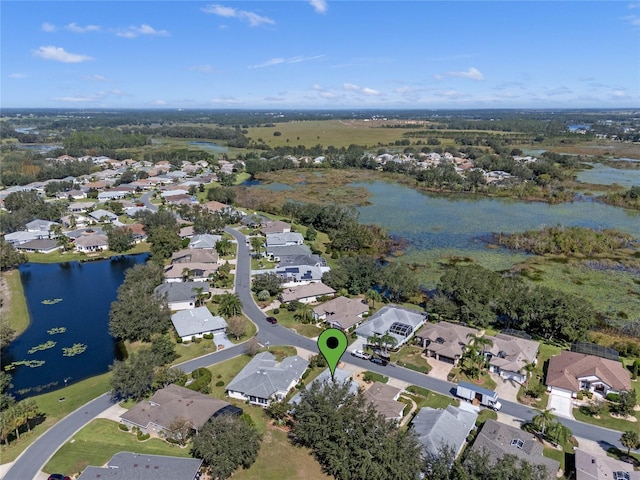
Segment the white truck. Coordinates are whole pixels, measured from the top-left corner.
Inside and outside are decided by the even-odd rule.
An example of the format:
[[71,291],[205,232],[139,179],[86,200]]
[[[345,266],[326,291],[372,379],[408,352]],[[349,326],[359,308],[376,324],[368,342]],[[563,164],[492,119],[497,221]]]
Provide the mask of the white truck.
[[502,406],[498,400],[498,396],[497,392],[465,382],[460,382],[457,386],[456,391],[456,395],[471,402],[477,401],[481,405],[488,407],[496,411],[500,410]]

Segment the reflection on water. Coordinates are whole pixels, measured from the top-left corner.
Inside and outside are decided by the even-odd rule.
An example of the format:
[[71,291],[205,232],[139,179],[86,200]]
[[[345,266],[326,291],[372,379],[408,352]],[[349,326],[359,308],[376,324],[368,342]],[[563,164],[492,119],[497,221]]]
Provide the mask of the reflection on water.
[[640,185],[640,169],[620,169],[597,163],[593,163],[583,162],[592,165],[592,169],[580,171],[576,177],[577,181],[584,183],[588,183],[602,185],[610,185],[617,184],[629,188],[636,185]]

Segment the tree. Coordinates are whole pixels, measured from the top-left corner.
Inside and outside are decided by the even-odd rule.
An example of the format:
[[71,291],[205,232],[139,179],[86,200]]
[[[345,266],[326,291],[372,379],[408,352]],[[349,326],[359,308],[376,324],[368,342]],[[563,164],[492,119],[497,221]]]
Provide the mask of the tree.
[[236,417],[228,415],[222,415],[210,419],[193,438],[192,456],[203,459],[212,478],[228,479],[238,467],[249,468],[256,460],[260,446],[261,436],[255,428],[247,423],[242,417]]
[[107,235],[109,249],[117,253],[123,253],[131,249],[134,244],[134,238],[133,231],[127,227],[119,227],[108,230]]
[[396,302],[405,301],[418,292],[418,281],[416,276],[405,263],[393,262],[382,268],[380,282],[384,289],[385,293],[392,301]]
[[294,315],[300,322],[305,323],[310,323],[313,318],[313,310],[309,304],[303,303],[301,301]]
[[7,318],[3,315],[0,319],[0,351],[9,345],[14,339],[15,331],[10,325]]
[[170,424],[168,430],[169,432],[167,436],[181,446],[185,446],[192,435],[195,429],[192,423],[185,417],[180,416],[175,418]]
[[549,408],[543,410],[537,415],[532,418],[532,423],[539,433],[540,433],[544,436],[549,427],[551,427],[556,420],[555,416],[551,412]]
[[617,413],[624,416],[628,416],[633,415],[634,409],[636,405],[636,398],[635,391],[620,391],[618,398],[618,402],[615,409]]
[[242,310],[242,303],[238,295],[239,294],[226,293],[221,295],[219,302],[218,310],[218,314],[225,317],[231,317],[240,314]]
[[26,263],[28,260],[27,256],[23,253],[16,250],[13,245],[5,241],[4,236],[0,237],[0,270],[3,271],[18,267],[21,263]]
[[245,342],[244,345],[244,351],[247,355],[252,356],[256,355],[259,351],[260,349],[260,345],[258,341],[255,337],[254,337]]
[[375,309],[375,305],[376,301],[379,302],[383,301],[382,300],[382,296],[377,290],[373,289],[369,289],[365,294],[364,298],[368,302],[370,302],[370,307]]
[[278,423],[283,423],[289,414],[290,407],[289,403],[284,400],[280,401],[273,401],[266,407],[265,412]]
[[230,254],[232,250],[233,246],[230,240],[225,238],[223,238],[217,242],[215,247],[217,252],[221,256],[225,256]]
[[125,400],[129,399],[140,400],[151,391],[154,378],[154,361],[153,356],[148,348],[132,354],[124,361],[116,361],[109,367],[112,374],[110,381],[113,397],[120,400]]
[[630,449],[638,449],[640,446],[640,438],[637,432],[632,430],[626,430],[622,435],[620,439],[621,444],[628,449],[627,453],[627,457],[630,458]]
[[233,315],[227,318],[227,332],[232,335],[238,340],[246,333],[247,329],[247,325],[245,319],[241,316],[237,315]]
[[253,251],[255,251],[258,256],[261,252],[262,248],[264,244],[264,239],[261,237],[251,237],[250,240],[251,247]]
[[157,334],[152,337],[150,350],[153,360],[155,366],[163,366],[168,364],[175,360],[178,356],[175,350],[175,343],[166,335],[161,335]]
[[268,273],[264,274],[260,274],[255,276],[252,283],[252,291],[257,292],[264,290],[268,291],[271,296],[275,296],[279,294],[282,290],[281,281],[279,277],[274,273]]
[[159,226],[152,229],[148,236],[148,242],[152,244],[151,249],[151,253],[154,259],[161,261],[168,258],[182,247],[182,241],[176,230],[163,226]]

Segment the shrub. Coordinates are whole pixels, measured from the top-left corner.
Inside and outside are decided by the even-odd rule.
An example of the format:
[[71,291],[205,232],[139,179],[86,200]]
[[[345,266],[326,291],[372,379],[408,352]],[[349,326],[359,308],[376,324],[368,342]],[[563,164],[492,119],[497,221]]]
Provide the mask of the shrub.
[[577,400],[583,400],[584,395],[583,395],[582,391],[579,391],[576,396]]
[[280,313],[280,312],[279,308],[275,308],[273,311],[273,314],[276,315]]
[[204,368],[199,368],[194,370],[191,375],[194,381],[185,387],[192,390],[207,394],[210,393],[210,383],[212,379],[212,374],[208,369]]
[[144,441],[149,439],[150,438],[150,434],[149,433],[143,434],[139,431],[137,434],[137,440],[140,441]]
[[203,339],[210,340],[211,340],[215,337],[214,336],[212,333],[208,333],[203,335]]
[[619,394],[613,393],[608,393],[605,398],[609,401],[614,402],[618,402],[619,400]]
[[219,381],[215,383],[216,387],[220,387],[224,386],[224,382],[223,381]]
[[129,431],[129,429],[125,424],[121,423],[120,423],[118,427],[121,430],[127,432]]
[[260,301],[265,301],[269,299],[270,298],[270,294],[269,291],[265,290],[262,290],[257,293],[257,299]]
[[176,343],[180,344],[183,343],[183,339],[181,337],[177,337],[176,339]]

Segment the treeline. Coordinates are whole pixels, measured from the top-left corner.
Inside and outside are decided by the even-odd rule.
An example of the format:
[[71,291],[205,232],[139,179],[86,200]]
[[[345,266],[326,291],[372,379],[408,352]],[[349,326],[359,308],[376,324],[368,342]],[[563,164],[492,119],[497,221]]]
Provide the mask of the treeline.
[[146,135],[138,133],[125,133],[116,129],[108,128],[101,128],[101,129],[85,131],[76,131],[63,140],[63,146],[67,149],[115,149],[141,147],[148,144],[149,140]]
[[531,230],[520,233],[507,234],[503,233],[493,233],[493,239],[496,244],[515,250],[521,250],[540,255],[548,254],[565,255],[581,255],[588,256],[613,252],[620,249],[637,246],[637,240],[631,235],[611,229],[595,229],[576,226],[570,227],[560,225],[553,227],[549,227],[538,230]]
[[33,421],[42,415],[35,399],[31,398],[26,399],[16,402],[14,397],[7,392],[11,384],[11,376],[0,370],[0,439],[7,447],[11,440],[19,440],[21,432],[24,432],[25,426],[27,431],[31,431],[31,427],[41,422],[36,423]]
[[453,266],[442,275],[438,287],[438,293],[427,303],[427,309],[432,316],[439,319],[465,323],[471,326],[482,328],[498,323],[502,326],[519,329],[549,341],[556,340],[572,342],[586,338],[587,331],[596,324],[596,315],[592,306],[582,298],[546,287],[530,286],[517,277],[504,276],[474,264]]
[[181,149],[172,149],[170,150],[156,150],[145,152],[142,158],[144,160],[155,164],[161,161],[167,161],[174,166],[179,167],[183,161],[195,162],[200,161],[210,161],[212,154],[201,150]]
[[90,161],[51,162],[47,162],[44,155],[36,154],[26,151],[15,151],[6,154],[2,161],[0,180],[1,184],[5,186],[24,185],[37,181],[42,181],[50,179],[60,179],[70,176],[79,176],[92,173],[100,169]]
[[66,210],[67,201],[46,202],[40,197],[36,191],[31,190],[10,193],[5,199],[4,206],[6,210],[0,211],[0,231],[4,233],[9,233],[24,229],[25,225],[29,222],[37,218],[44,220],[55,221],[59,220]]
[[621,192],[610,193],[600,197],[603,202],[611,205],[640,210],[640,186],[632,186],[631,188],[625,191]]
[[222,140],[229,146],[240,148],[247,148],[250,142],[239,127],[233,128],[220,128],[205,126],[197,126],[173,125],[172,126],[131,128],[131,131],[145,136],[151,136],[177,138],[207,139]]

